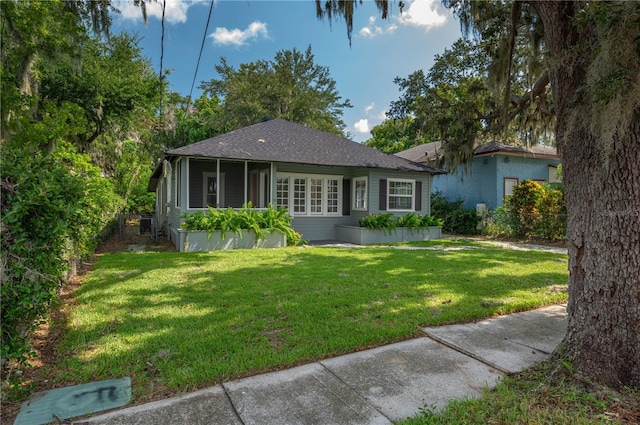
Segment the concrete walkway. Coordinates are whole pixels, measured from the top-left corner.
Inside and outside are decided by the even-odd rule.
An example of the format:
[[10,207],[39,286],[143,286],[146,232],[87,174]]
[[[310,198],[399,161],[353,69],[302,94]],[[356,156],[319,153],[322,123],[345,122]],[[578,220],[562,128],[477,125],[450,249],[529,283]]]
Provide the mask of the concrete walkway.
[[475,323],[425,328],[423,337],[321,361],[286,370],[251,377],[226,383],[181,396],[115,411],[87,419],[77,420],[73,424],[121,425],[126,424],[154,425],[159,424],[279,424],[385,424],[417,414],[423,406],[441,408],[451,399],[480,396],[483,388],[493,388],[503,374],[522,370],[548,357],[565,335],[567,323],[566,307],[561,305],[485,320]]

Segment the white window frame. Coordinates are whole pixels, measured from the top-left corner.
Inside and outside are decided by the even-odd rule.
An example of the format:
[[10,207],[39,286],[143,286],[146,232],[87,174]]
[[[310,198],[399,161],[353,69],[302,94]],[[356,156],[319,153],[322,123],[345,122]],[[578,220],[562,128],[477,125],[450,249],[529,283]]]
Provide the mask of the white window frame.
[[[353,202],[352,209],[357,210],[366,211],[368,208],[368,193],[369,189],[368,182],[368,177],[364,176],[365,177],[359,177],[353,178],[353,187],[352,194]],[[361,198],[358,198],[357,194],[357,182],[364,181],[364,196]],[[361,199],[362,201],[362,206],[358,206],[358,201]]]
[[[331,217],[342,216],[342,184],[344,177],[340,175],[307,174],[295,173],[277,173],[276,179],[288,179],[288,203],[287,208],[289,215],[300,217]],[[305,182],[304,212],[298,212],[294,211],[295,179],[303,179]],[[312,199],[311,183],[313,179],[322,179],[322,188],[320,193],[321,205],[321,211],[316,210],[312,212],[311,198]],[[328,181],[335,180],[337,184],[337,207],[335,212],[329,212],[328,195]]]
[[[310,209],[310,202],[309,179],[305,176],[291,176],[291,184],[289,188],[290,192],[290,202],[292,206],[291,212],[295,215],[309,215]],[[299,193],[305,194],[303,198],[295,196]],[[298,186],[303,188],[303,190],[296,190]],[[302,204],[296,204],[296,201],[302,201]]]
[[[323,205],[326,210],[326,215],[336,215],[340,214],[341,210],[342,184],[341,180],[336,178],[328,177],[324,179],[323,192],[324,190],[324,201]],[[329,190],[331,181],[335,182],[335,199],[330,199],[329,196],[330,192]],[[334,208],[335,206],[335,211],[330,211]],[[331,205],[330,204],[331,201],[333,201]]]
[[519,178],[509,177],[504,177],[503,182],[503,202],[507,197],[511,195],[513,191],[513,187],[519,184],[520,183]]
[[[387,181],[387,211],[395,211],[404,212],[415,211],[416,183],[415,179],[408,179],[389,178]],[[395,194],[391,194],[391,189],[392,183],[411,183],[411,195]],[[391,197],[398,198],[411,198],[411,209],[399,208],[390,208],[391,202],[390,203]]]
[[[290,176],[286,175],[278,175],[276,178],[276,207],[283,207],[290,211],[291,194],[290,191],[290,187],[291,182],[290,180]],[[282,193],[286,193],[286,205],[281,204],[280,201],[281,199],[284,200],[280,195]],[[286,184],[286,191],[279,189],[279,184]],[[278,181],[279,179],[286,180],[286,183],[282,182],[282,183]]]

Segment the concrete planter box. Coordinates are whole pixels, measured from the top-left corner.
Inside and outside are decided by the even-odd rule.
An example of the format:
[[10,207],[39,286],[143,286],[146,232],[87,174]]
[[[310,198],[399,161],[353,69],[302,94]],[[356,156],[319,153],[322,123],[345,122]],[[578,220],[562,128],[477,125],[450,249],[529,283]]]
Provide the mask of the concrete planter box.
[[417,229],[413,228],[403,228],[403,242],[423,241],[437,239],[441,239],[442,235],[442,228],[439,226],[429,226],[431,227]]
[[372,230],[362,227],[357,226],[337,225],[336,228],[337,239],[346,242],[362,245],[417,241],[422,241],[441,238],[441,227],[436,226],[418,229],[400,227],[390,230]]
[[247,230],[242,230],[242,237],[231,231],[227,231],[223,240],[220,231],[214,231],[209,238],[208,232],[204,231],[197,231],[178,229],[178,240],[177,247],[180,252],[207,251],[235,249],[268,248],[284,247],[287,243],[285,235],[279,231],[275,231],[265,234],[266,240],[257,239],[254,232]]

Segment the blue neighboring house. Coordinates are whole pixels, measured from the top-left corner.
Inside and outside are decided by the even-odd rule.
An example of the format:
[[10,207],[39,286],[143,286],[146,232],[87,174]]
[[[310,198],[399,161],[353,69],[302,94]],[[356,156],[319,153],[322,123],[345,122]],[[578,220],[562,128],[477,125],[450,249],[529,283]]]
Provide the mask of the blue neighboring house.
[[[477,209],[479,204],[483,204],[491,210],[503,205],[505,197],[511,194],[513,187],[523,180],[528,179],[540,182],[552,183],[557,182],[557,168],[560,163],[556,148],[542,145],[527,148],[495,142],[489,142],[475,148],[473,161],[469,167],[461,166],[456,170],[446,174],[433,176],[432,190],[442,192],[447,199],[451,201],[458,199],[464,199],[463,207]],[[433,142],[414,147],[396,154],[401,157],[419,163],[433,165],[441,155],[441,142]]]

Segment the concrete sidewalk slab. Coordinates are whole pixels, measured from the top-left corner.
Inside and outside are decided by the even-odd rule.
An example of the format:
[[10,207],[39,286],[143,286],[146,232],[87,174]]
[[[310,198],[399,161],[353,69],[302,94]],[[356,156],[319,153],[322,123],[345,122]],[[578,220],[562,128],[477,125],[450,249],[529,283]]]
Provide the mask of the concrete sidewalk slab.
[[75,422],[76,425],[90,424],[95,425],[124,425],[178,424],[201,425],[208,424],[231,425],[242,425],[243,423],[236,414],[234,408],[222,387],[219,385],[180,396],[115,411]]
[[529,367],[547,358],[562,340],[566,332],[567,325],[566,310],[565,306],[554,306],[530,312],[520,313],[484,320],[476,323],[426,328],[422,329],[428,336],[446,345],[506,372],[511,373],[517,372]]
[[427,338],[420,338],[321,361],[323,365],[392,421],[413,416],[426,405],[442,408],[450,399],[479,396],[484,388],[493,387],[502,374],[497,370],[469,357]]
[[318,363],[314,363],[287,370],[261,375],[227,383],[223,385],[245,425],[276,423],[280,425],[295,424],[366,424],[391,425],[389,420]]

